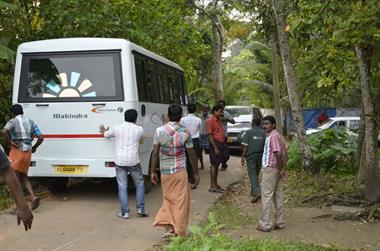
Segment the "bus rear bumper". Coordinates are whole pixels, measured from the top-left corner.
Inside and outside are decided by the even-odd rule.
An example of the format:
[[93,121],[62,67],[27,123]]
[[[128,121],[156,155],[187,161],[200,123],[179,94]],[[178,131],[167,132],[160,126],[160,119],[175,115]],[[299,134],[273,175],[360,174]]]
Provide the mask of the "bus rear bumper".
[[[79,159],[67,160],[45,159],[32,159],[31,165],[29,169],[28,176],[35,177],[84,177],[107,178],[111,178],[116,176],[115,169],[112,165],[114,160],[96,159]],[[105,166],[108,164],[109,167]]]

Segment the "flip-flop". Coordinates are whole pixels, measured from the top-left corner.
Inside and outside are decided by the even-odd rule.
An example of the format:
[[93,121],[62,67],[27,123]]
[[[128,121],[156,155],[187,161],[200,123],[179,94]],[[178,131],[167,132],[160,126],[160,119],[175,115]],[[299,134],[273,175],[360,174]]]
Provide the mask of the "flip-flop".
[[31,204],[31,210],[34,210],[38,208],[40,203],[40,199],[41,198],[37,197],[34,199],[33,200]]
[[173,232],[165,232],[161,237],[161,238],[166,239],[171,239],[169,238],[174,237],[177,235]]
[[216,193],[224,193],[224,191],[218,188],[211,188],[207,191],[211,192]]
[[262,228],[260,225],[255,229],[262,232],[269,232],[272,230],[270,229],[266,229]]
[[224,192],[227,190],[218,185],[217,188],[218,189],[223,191]]

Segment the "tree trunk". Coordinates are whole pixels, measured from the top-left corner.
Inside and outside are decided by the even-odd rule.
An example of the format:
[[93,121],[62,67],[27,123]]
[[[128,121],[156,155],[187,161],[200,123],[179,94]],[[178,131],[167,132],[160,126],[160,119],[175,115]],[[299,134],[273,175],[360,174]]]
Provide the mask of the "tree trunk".
[[273,40],[271,45],[272,69],[272,75],[274,100],[274,104],[276,123],[276,130],[283,134],[282,118],[281,114],[280,95],[278,79],[278,75],[277,54],[277,46],[275,40]]
[[363,48],[365,47],[355,46],[355,50],[359,68],[360,82],[362,105],[362,119],[364,116],[364,133],[362,132],[364,136],[361,148],[361,155],[358,175],[358,179],[360,183],[364,198],[371,201],[375,201],[380,200],[380,186],[378,169],[379,167],[376,153],[377,149],[377,139],[376,116],[371,94],[370,89],[370,65],[369,56],[373,50],[370,46]]
[[213,76],[213,82],[215,93],[215,97],[217,103],[220,100],[224,100],[223,84],[222,77],[222,55],[224,40],[224,28],[219,15],[217,12],[217,0],[213,0],[212,6],[213,4],[212,25],[212,35],[213,37],[212,42],[214,67]]
[[296,130],[297,134],[300,144],[300,153],[302,160],[303,168],[309,170],[313,173],[317,173],[319,170],[314,164],[312,155],[311,150],[307,142],[306,134],[305,130],[304,121],[302,116],[300,100],[297,90],[297,80],[295,75],[295,71],[292,58],[288,35],[285,30],[286,26],[286,17],[284,4],[284,0],[272,0],[275,15],[279,41],[280,42],[279,47],[280,45],[281,56],[284,63],[285,80],[286,80],[289,98],[292,111],[295,119],[296,125]]

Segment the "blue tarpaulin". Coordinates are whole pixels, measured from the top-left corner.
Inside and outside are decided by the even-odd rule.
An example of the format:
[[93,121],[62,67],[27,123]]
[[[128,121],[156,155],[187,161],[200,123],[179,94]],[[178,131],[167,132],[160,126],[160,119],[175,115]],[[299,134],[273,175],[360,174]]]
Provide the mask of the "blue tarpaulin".
[[[324,111],[328,117],[335,117],[337,112],[337,108],[320,108],[322,109],[314,108],[304,108],[306,109],[302,109],[302,113],[306,129],[311,128],[315,128],[318,126],[317,123],[319,115]],[[286,129],[288,132],[293,131],[294,133],[296,126],[294,118],[293,120],[293,115],[290,109],[286,112],[285,119]]]
[[302,109],[302,113],[306,129],[307,128],[314,128],[318,127],[317,120],[318,122],[318,117],[324,112],[329,118],[331,117],[335,117],[336,115],[336,110],[335,108],[331,108],[319,109],[309,108],[311,109]]

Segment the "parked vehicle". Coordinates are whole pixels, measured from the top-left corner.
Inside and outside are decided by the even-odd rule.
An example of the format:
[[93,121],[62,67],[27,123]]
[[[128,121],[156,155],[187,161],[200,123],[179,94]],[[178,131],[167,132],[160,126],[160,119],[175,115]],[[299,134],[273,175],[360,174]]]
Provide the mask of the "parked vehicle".
[[313,128],[306,130],[306,134],[308,135],[316,132],[330,128],[345,128],[350,131],[353,132],[357,133],[359,129],[360,117],[331,117],[324,123],[318,127],[317,128]]
[[236,149],[240,149],[241,145],[241,139],[244,132],[251,128],[252,119],[256,117],[262,119],[263,115],[259,108],[248,106],[226,106],[225,109],[228,112],[234,117],[235,124],[227,123],[227,132],[228,130],[227,143],[229,148]]

